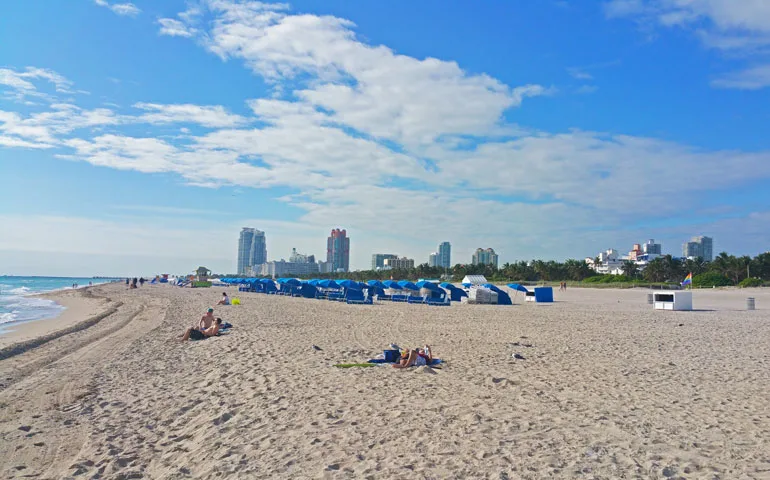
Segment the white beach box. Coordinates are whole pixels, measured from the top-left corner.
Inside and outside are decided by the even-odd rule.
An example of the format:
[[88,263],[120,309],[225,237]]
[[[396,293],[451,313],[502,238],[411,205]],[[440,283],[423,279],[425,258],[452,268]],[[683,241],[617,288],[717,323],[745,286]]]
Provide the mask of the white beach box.
[[692,292],[688,291],[668,291],[654,293],[653,303],[655,311],[656,310],[689,311],[693,309],[692,298]]

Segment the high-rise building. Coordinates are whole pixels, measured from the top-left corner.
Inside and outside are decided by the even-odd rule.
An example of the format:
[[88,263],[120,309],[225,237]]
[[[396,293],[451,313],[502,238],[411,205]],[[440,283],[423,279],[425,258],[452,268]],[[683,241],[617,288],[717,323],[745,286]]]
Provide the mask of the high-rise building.
[[265,233],[262,231],[247,227],[243,227],[240,233],[239,241],[237,265],[238,274],[245,275],[249,273],[251,267],[263,264],[267,262],[267,255]]
[[240,233],[238,248],[237,269],[237,273],[240,275],[247,275],[247,269],[251,266],[250,262],[251,256],[251,248],[255,229],[253,228],[244,227]]
[[492,248],[482,249],[478,247],[472,256],[472,261],[470,262],[474,265],[494,265],[496,268],[498,265],[498,256]]
[[387,259],[394,259],[399,257],[394,254],[373,254],[372,257],[371,270],[375,271],[382,269],[384,265],[384,261]]
[[698,236],[692,238],[690,241],[683,244],[683,256],[687,258],[700,258],[704,261],[711,262],[713,259],[713,238],[705,236]]
[[289,259],[289,262],[294,263],[315,263],[315,259],[314,255],[308,255],[302,254],[296,251],[296,248],[292,248],[292,252]]
[[259,230],[255,230],[252,243],[251,254],[251,266],[261,265],[262,264],[267,263],[267,253],[265,232]]
[[332,264],[332,272],[337,272],[341,271],[345,272],[349,271],[350,240],[346,234],[346,230],[334,229],[331,233],[327,240],[327,262]]
[[429,256],[428,263],[429,267],[438,267],[439,260],[438,253],[436,252],[432,252]]
[[447,269],[451,268],[451,244],[447,241],[441,243],[438,247],[437,258],[436,262],[438,262],[436,266]]
[[645,254],[662,255],[662,249],[661,244],[654,242],[654,239],[649,239],[643,246],[643,251]]

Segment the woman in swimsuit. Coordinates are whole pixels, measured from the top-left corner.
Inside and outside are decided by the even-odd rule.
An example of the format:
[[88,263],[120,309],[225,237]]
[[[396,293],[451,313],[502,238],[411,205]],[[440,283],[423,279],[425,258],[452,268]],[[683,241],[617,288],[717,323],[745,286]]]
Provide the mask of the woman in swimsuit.
[[432,362],[432,356],[430,348],[427,344],[423,349],[417,349],[411,350],[402,354],[401,360],[392,366],[395,368],[406,368],[414,366],[421,366],[430,365]]

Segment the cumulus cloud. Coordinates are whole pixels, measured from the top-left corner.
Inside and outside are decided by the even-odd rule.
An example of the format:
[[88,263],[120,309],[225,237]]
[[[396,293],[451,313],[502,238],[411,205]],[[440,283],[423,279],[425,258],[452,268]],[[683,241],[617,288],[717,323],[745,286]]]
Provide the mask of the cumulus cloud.
[[161,26],[159,33],[160,35],[186,37],[190,37],[195,34],[196,30],[179,20],[168,18],[162,18],[157,21]]
[[41,91],[35,83],[42,80],[53,85],[55,92],[63,94],[73,94],[72,88],[73,83],[61,75],[51,70],[42,68],[31,67],[27,67],[22,70],[16,70],[8,68],[0,68],[0,85],[5,91],[6,96],[12,99],[23,102],[31,98],[36,99],[43,99],[51,101],[55,100],[55,96]]
[[[192,40],[222,58],[238,61],[276,87],[273,97],[244,99],[250,113],[235,115],[236,106],[150,103],[143,98],[130,109],[85,109],[70,103],[55,103],[36,113],[0,112],[0,145],[9,148],[55,148],[59,158],[109,168],[150,173],[173,173],[192,185],[279,188],[288,192],[278,199],[303,211],[298,223],[323,233],[331,220],[356,231],[361,242],[397,236],[414,247],[429,232],[438,239],[455,238],[456,252],[472,251],[478,244],[511,246],[503,258],[521,258],[529,252],[561,252],[599,243],[609,230],[633,217],[639,222],[654,221],[651,212],[670,217],[694,207],[713,190],[726,190],[770,177],[770,155],[766,152],[715,151],[649,138],[583,131],[549,132],[531,130],[506,122],[505,113],[518,108],[533,108],[532,98],[548,94],[550,89],[537,84],[508,85],[481,72],[468,72],[455,62],[431,58],[419,59],[359,40],[352,22],[335,17],[293,14],[286,5],[210,0],[177,15],[174,22],[159,26],[184,28]],[[16,70],[4,83],[14,90],[31,90],[23,83],[51,78],[19,76]],[[150,125],[152,133],[141,134],[127,125]],[[370,252],[362,251],[353,264],[363,266]],[[625,12],[649,3],[628,1]],[[166,127],[173,135],[158,135]],[[681,181],[697,174],[697,181]]]

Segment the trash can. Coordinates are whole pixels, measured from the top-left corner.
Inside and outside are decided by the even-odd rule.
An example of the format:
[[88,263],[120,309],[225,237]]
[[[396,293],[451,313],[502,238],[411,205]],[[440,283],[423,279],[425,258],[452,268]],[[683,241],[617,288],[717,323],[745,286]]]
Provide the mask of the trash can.
[[647,300],[648,304],[653,304],[654,302],[654,294],[650,293],[649,295],[648,293]]
[[748,297],[746,301],[746,306],[747,310],[755,310],[755,298],[753,297]]

